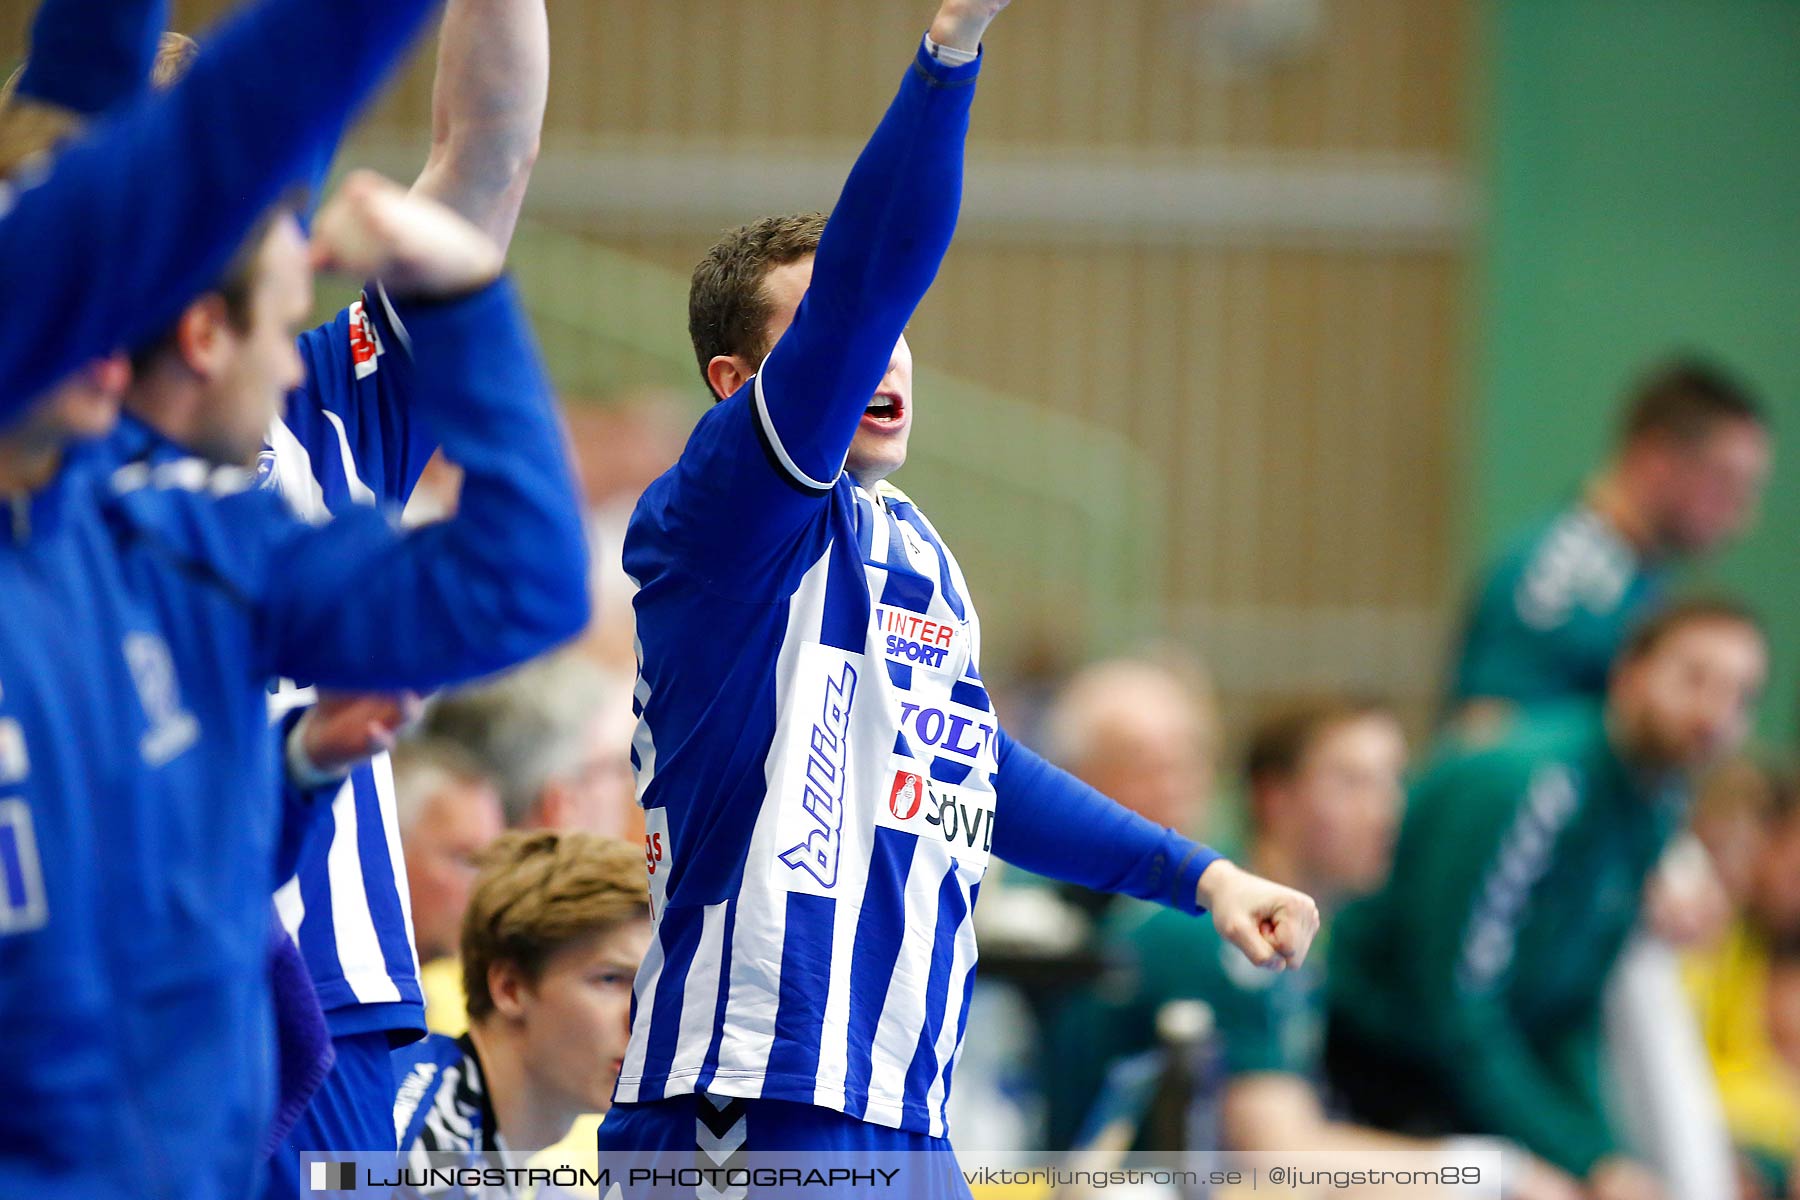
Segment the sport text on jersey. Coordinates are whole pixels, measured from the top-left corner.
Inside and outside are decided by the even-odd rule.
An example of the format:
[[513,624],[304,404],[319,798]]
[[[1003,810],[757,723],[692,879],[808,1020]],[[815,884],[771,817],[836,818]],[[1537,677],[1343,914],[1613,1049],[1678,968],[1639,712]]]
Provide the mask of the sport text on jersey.
[[889,658],[930,668],[945,668],[958,630],[954,625],[930,620],[915,613],[895,608],[879,607],[876,614],[877,627],[885,637],[885,653]]

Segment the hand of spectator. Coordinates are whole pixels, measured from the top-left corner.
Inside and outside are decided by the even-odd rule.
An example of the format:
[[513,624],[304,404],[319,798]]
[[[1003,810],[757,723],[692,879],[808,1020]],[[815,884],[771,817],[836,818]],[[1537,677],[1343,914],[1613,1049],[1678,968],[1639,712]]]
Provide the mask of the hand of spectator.
[[305,762],[316,776],[338,777],[380,752],[392,749],[396,739],[422,716],[423,701],[416,693],[404,692],[396,694],[322,693],[319,701],[300,718],[290,734]]
[[1656,934],[1678,948],[1689,948],[1708,944],[1723,936],[1733,916],[1731,900],[1707,852],[1691,835],[1673,843],[1649,881],[1644,895],[1645,920]]
[[1590,1200],[1668,1200],[1667,1195],[1658,1177],[1639,1161],[1620,1155],[1602,1160],[1590,1172],[1587,1181]]
[[1258,966],[1277,971],[1302,965],[1321,921],[1314,901],[1303,893],[1243,871],[1229,860],[1219,859],[1202,872],[1198,887],[1198,903],[1211,911],[1217,931]]
[[446,299],[476,291],[499,277],[504,265],[503,253],[493,239],[444,204],[368,171],[352,172],[315,218],[312,249],[315,268],[359,280],[378,279],[395,295],[418,299]]

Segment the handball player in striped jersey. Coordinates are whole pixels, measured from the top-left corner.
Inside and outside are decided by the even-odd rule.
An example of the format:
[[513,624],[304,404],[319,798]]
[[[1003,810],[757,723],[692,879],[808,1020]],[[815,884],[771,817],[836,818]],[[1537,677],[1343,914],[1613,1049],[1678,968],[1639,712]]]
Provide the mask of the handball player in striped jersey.
[[[915,412],[906,324],[936,275],[959,209],[964,144],[985,30],[1006,0],[945,0],[830,217],[769,218],[728,234],[694,273],[689,322],[699,364],[718,403],[699,423],[677,464],[646,491],[628,529],[623,559],[636,583],[640,665],[633,758],[646,822],[655,936],[636,983],[632,1036],[600,1149],[681,1156],[699,1150],[948,1151],[946,1112],[977,959],[971,913],[991,855],[1049,876],[1203,912],[1254,962],[1276,969],[1303,961],[1319,919],[1309,897],[1248,874],[1204,847],[1134,815],[1011,739],[996,716],[979,668],[981,630],[966,579],[933,525],[886,477],[902,465]],[[908,1194],[967,1195],[956,1171],[942,1168]]]

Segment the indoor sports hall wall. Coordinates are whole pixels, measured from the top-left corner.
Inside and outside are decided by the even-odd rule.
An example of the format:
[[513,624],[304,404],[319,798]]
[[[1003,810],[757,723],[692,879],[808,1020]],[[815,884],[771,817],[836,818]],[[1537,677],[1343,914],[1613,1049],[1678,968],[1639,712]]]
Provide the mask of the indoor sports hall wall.
[[1800,4],[1779,0],[1641,0],[1629,5],[1541,0],[1490,0],[1483,12],[1492,53],[1491,220],[1480,296],[1485,325],[1472,427],[1468,505],[1477,518],[1471,547],[1485,546],[1564,496],[1603,447],[1620,385],[1639,364],[1675,346],[1715,352],[1758,385],[1776,410],[1777,465],[1760,527],[1711,577],[1751,598],[1776,632],[1778,672],[1765,712],[1766,730],[1792,745],[1800,636],[1795,529],[1800,526],[1800,62]]
[[[910,334],[922,370],[920,457],[902,477],[958,546],[983,595],[990,663],[1061,666],[1165,632],[1199,649],[1213,669],[1234,722],[1269,699],[1351,683],[1397,692],[1422,719],[1436,685],[1459,562],[1459,473],[1472,204],[1466,112],[1479,11],[1459,0],[1273,0],[1268,24],[1239,25],[1207,16],[1238,7],[1177,0],[1028,0],[1040,13],[998,31],[978,107],[963,231]],[[550,4],[555,64],[547,133],[517,257],[567,393],[600,401],[643,382],[675,384],[691,414],[704,402],[680,348],[679,282],[719,229],[773,210],[828,207],[854,153],[890,96],[927,11],[905,0],[583,0]],[[429,63],[422,61],[367,123],[354,157],[408,178],[422,159],[429,108]],[[219,0],[177,0],[186,28],[220,9]],[[584,298],[635,281],[609,308]]]
[[[1353,0],[1298,6],[1292,43],[1223,53],[1234,34],[1196,20],[1201,4],[1123,0],[1100,13],[1086,0],[1031,0],[1045,14],[1000,32],[978,109],[964,229],[911,334],[918,361],[1010,401],[974,421],[923,392],[921,445],[940,478],[904,477],[960,546],[982,588],[993,652],[1016,660],[1032,649],[1069,661],[1164,629],[1202,648],[1237,714],[1263,698],[1351,681],[1401,692],[1423,713],[1441,654],[1455,559],[1455,445],[1469,206],[1463,111],[1474,11],[1438,0]],[[772,210],[829,206],[848,163],[890,95],[921,16],[895,0],[610,0],[551,6],[558,71],[530,210],[536,219],[683,276],[719,229]],[[1019,505],[1132,512],[1131,532],[1155,535],[1129,580],[1070,585],[1038,568],[1072,524],[1107,528],[1107,520],[1018,521],[985,539],[972,514],[994,511],[980,473],[987,456],[1044,463],[1030,489],[1003,484]],[[430,99],[417,73],[375,120],[369,145],[415,144]],[[1132,495],[1120,495],[1110,459],[1090,471],[1064,451],[1070,425],[1136,453]]]

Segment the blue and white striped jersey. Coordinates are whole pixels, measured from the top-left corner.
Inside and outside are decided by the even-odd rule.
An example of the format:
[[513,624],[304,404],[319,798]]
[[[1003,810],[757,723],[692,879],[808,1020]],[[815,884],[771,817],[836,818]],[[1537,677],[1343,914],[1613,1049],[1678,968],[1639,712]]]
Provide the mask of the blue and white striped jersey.
[[[277,912],[303,954],[335,1037],[384,1028],[405,1041],[425,1034],[423,1007],[390,763],[385,753],[352,772],[332,800],[327,828],[314,831],[302,845],[296,874],[275,893]],[[433,436],[412,418],[412,366],[405,325],[382,289],[373,286],[335,320],[300,337],[309,381],[290,394],[282,417],[273,422],[258,471],[262,483],[279,491],[300,516],[319,524],[352,504],[403,507],[435,447]],[[277,709],[307,700],[306,690],[285,683],[275,702]]]
[[[992,847],[997,722],[979,670],[980,625],[956,560],[915,505],[889,485],[866,491],[841,476],[787,567],[800,581],[786,597],[747,586],[735,595],[685,585],[638,522],[626,565],[643,586],[639,637],[644,661],[634,755],[646,817],[656,936],[638,981],[633,1036],[617,1092],[620,1100],[652,1099],[693,1090],[810,1102],[877,1123],[940,1135],[976,957],[971,912]],[[746,397],[715,409],[696,437],[748,438]],[[717,687],[683,693],[709,675]]]
[[975,956],[970,912],[991,846],[997,725],[978,670],[979,628],[956,562],[912,504],[892,488],[861,489],[842,470],[848,448],[907,321],[935,274],[954,227],[970,101],[978,67],[941,65],[922,46],[892,106],[856,165],[821,240],[807,297],[759,375],[702,418],[677,464],[644,493],[627,531],[623,565],[635,582],[640,664],[633,757],[646,824],[655,936],[635,986],[632,1037],[615,1096],[626,1103],[698,1091],[814,1103],[883,1125],[939,1133]]
[[811,1103],[876,1124],[941,1137],[976,966],[972,912],[990,853],[1044,874],[1196,910],[1198,876],[1218,856],[1129,812],[1009,740],[996,717],[979,669],[981,629],[959,566],[929,522],[898,489],[858,486],[844,470],[848,451],[911,314],[933,279],[954,227],[975,65],[945,65],[922,47],[886,116],[855,166],[819,242],[807,295],[758,375],[702,418],[676,465],[645,491],[625,536],[624,567],[635,582],[640,664],[633,757],[646,823],[655,937],[635,984],[632,1036],[615,1097],[628,1104],[695,1092]]

